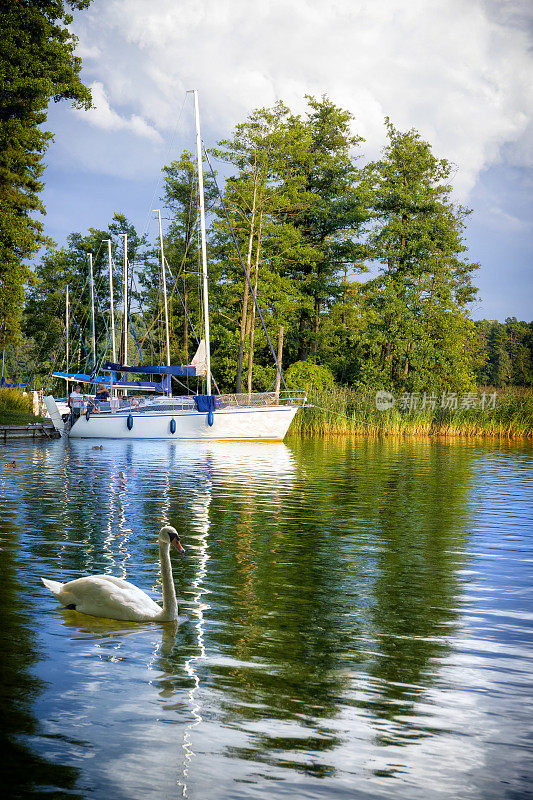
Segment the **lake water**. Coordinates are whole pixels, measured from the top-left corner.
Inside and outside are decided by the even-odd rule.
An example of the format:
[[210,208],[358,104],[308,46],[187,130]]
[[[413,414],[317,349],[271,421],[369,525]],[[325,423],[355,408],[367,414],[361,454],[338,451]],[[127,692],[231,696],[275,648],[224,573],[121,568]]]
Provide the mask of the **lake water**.
[[[531,797],[532,645],[531,566],[533,450],[529,444],[432,443],[417,441],[295,440],[285,444],[104,442],[102,451],[85,441],[7,444],[0,454],[1,755],[3,793],[11,798],[88,798],[126,800],[272,798],[352,800],[356,798],[510,798]],[[180,531],[187,555],[172,558],[180,610],[179,625],[129,624],[100,620],[62,609],[40,582],[41,575],[64,581],[101,571],[127,578],[156,597],[160,591],[157,531],[167,521]]]

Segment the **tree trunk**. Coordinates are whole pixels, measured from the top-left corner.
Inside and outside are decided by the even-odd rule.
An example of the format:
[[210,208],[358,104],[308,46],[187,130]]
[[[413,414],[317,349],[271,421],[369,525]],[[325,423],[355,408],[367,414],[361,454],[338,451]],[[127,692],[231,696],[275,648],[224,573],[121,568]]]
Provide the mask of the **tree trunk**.
[[307,331],[307,325],[309,318],[306,310],[302,309],[300,313],[299,324],[299,339],[298,360],[303,361],[307,360],[309,353]]
[[[255,324],[256,302],[254,302],[251,310],[250,331],[250,341],[248,357],[248,373],[247,378],[248,394],[251,395],[252,385],[252,374],[253,368],[254,346]],[[257,302],[258,275],[259,267],[259,262],[261,245],[262,223],[263,215],[261,211],[259,217],[258,236],[257,243],[255,265],[254,292],[255,298]]]
[[[249,286],[248,281],[245,276],[242,313],[241,320],[239,346],[237,374],[235,389],[236,393],[242,392],[242,368],[244,353],[244,345],[246,334],[248,308]],[[257,190],[257,182],[258,178],[256,172],[255,176],[253,200],[248,251],[246,265],[248,274],[250,277],[251,260],[255,219],[256,200]]]
[[315,308],[313,332],[313,341],[312,348],[313,356],[316,356],[317,352],[318,344],[318,334],[320,319],[321,304],[319,299],[315,297]]
[[412,345],[412,343],[408,343],[406,352],[404,370],[403,372],[404,378],[407,378],[409,372],[409,368],[410,362],[409,355]]
[[185,238],[185,251],[183,269],[184,267],[183,282],[183,286],[184,300],[183,298],[184,314],[183,343],[185,359],[185,363],[189,365],[189,332],[188,309],[188,302],[189,290],[188,283],[189,279],[188,274],[188,263],[191,258],[190,253],[192,234],[193,229],[190,220],[189,216],[186,223]]
[[283,343],[284,327],[280,326],[278,341],[278,346],[277,357],[278,367],[276,373],[275,391],[276,403],[277,405],[279,402],[279,398],[281,378],[282,362],[283,347]]
[[184,325],[183,342],[185,359],[185,363],[189,365],[188,346],[188,340],[189,336],[188,331],[188,295],[187,278],[185,278],[184,283]]
[[404,251],[406,247],[405,227],[408,221],[408,219],[407,215],[403,214],[402,217],[402,226],[401,247],[402,251]]
[[346,330],[346,312],[347,278],[347,269],[346,265],[344,270],[343,293],[343,302],[341,318],[342,325]]

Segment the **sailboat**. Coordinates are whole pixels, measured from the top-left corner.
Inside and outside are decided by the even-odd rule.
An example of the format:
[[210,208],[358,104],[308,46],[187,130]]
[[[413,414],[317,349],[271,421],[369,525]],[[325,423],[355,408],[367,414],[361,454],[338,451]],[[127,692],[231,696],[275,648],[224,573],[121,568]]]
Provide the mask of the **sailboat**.
[[[202,264],[202,278],[205,338],[200,340],[198,349],[190,365],[174,366],[170,364],[165,269],[160,214],[159,218],[166,325],[166,366],[132,365],[117,363],[115,358],[103,365],[105,377],[56,373],[67,380],[87,380],[105,385],[110,394],[109,401],[88,403],[83,413],[69,428],[65,425],[52,395],[44,399],[55,428],[72,439],[118,439],[251,440],[278,441],[284,438],[296,413],[307,401],[306,391],[290,391],[286,388],[278,358],[271,347],[279,378],[274,392],[213,395],[212,390],[206,237],[201,134],[197,90],[194,91]],[[171,376],[205,377],[206,394],[171,397]],[[159,382],[131,382],[127,376],[137,373],[159,378]],[[129,394],[130,389],[158,390],[161,394],[141,397]],[[127,325],[124,324],[124,356],[127,361]],[[248,275],[243,265],[253,299],[257,303]],[[127,300],[124,296],[124,313],[127,320]],[[280,391],[280,379],[286,390]],[[127,278],[123,284],[127,291]]]

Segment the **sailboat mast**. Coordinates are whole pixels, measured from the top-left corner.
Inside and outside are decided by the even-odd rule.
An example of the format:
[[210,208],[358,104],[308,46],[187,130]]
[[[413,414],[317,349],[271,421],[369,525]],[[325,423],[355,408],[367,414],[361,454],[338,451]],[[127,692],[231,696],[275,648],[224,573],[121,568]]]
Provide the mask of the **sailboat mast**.
[[[67,283],[66,290],[65,317],[66,335],[66,371],[68,374],[69,370],[70,346],[69,335],[69,286]],[[66,379],[67,391],[68,396],[68,378]]]
[[92,253],[88,253],[90,277],[91,308],[92,328],[92,340],[93,362],[93,369],[96,369],[96,345],[95,322],[94,288],[93,265],[93,260]]
[[167,297],[166,275],[163,238],[162,229],[161,213],[159,209],[158,212],[159,235],[160,241],[161,263],[163,294],[165,322],[166,344],[166,350],[167,366],[170,366],[170,355],[169,332],[169,323]]
[[123,273],[123,298],[124,302],[123,309],[123,356],[124,358],[123,363],[127,366],[128,358],[127,346],[128,324],[128,266],[127,243],[127,234],[123,234],[124,240],[124,250]]
[[113,363],[116,363],[116,354],[115,331],[114,308],[113,283],[113,266],[111,248],[111,240],[107,240],[108,248],[109,278],[110,300],[110,317],[111,327],[112,349],[112,353]]
[[194,92],[196,135],[198,171],[199,198],[200,218],[202,261],[203,283],[204,309],[205,344],[206,344],[207,368],[207,395],[211,395],[211,367],[210,344],[209,313],[208,291],[207,268],[206,240],[205,219],[205,211],[202,158],[202,143],[200,129],[200,124],[198,98],[198,92],[195,88]]

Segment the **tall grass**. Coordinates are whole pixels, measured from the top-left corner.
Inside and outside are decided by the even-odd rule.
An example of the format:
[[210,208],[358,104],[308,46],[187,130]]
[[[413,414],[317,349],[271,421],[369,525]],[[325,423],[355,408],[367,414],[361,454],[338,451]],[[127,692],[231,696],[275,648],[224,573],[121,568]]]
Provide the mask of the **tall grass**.
[[[419,401],[416,408],[401,408],[398,395],[394,406],[386,411],[378,411],[375,402],[376,391],[355,391],[338,386],[335,390],[310,393],[309,400],[310,405],[297,413],[290,428],[290,433],[321,435],[361,435],[373,437],[393,435],[414,436],[477,437],[533,438],[533,389],[514,387],[496,390],[490,387],[478,390],[476,407],[461,408],[462,395],[458,395],[458,409],[441,408],[440,397],[433,408]],[[494,409],[491,402],[487,402],[483,408],[480,401],[484,391],[487,398],[497,391]]]
[[0,424],[23,424],[29,422],[34,422],[39,419],[33,413],[33,404],[31,392],[25,395],[21,390],[13,389],[0,389]]

